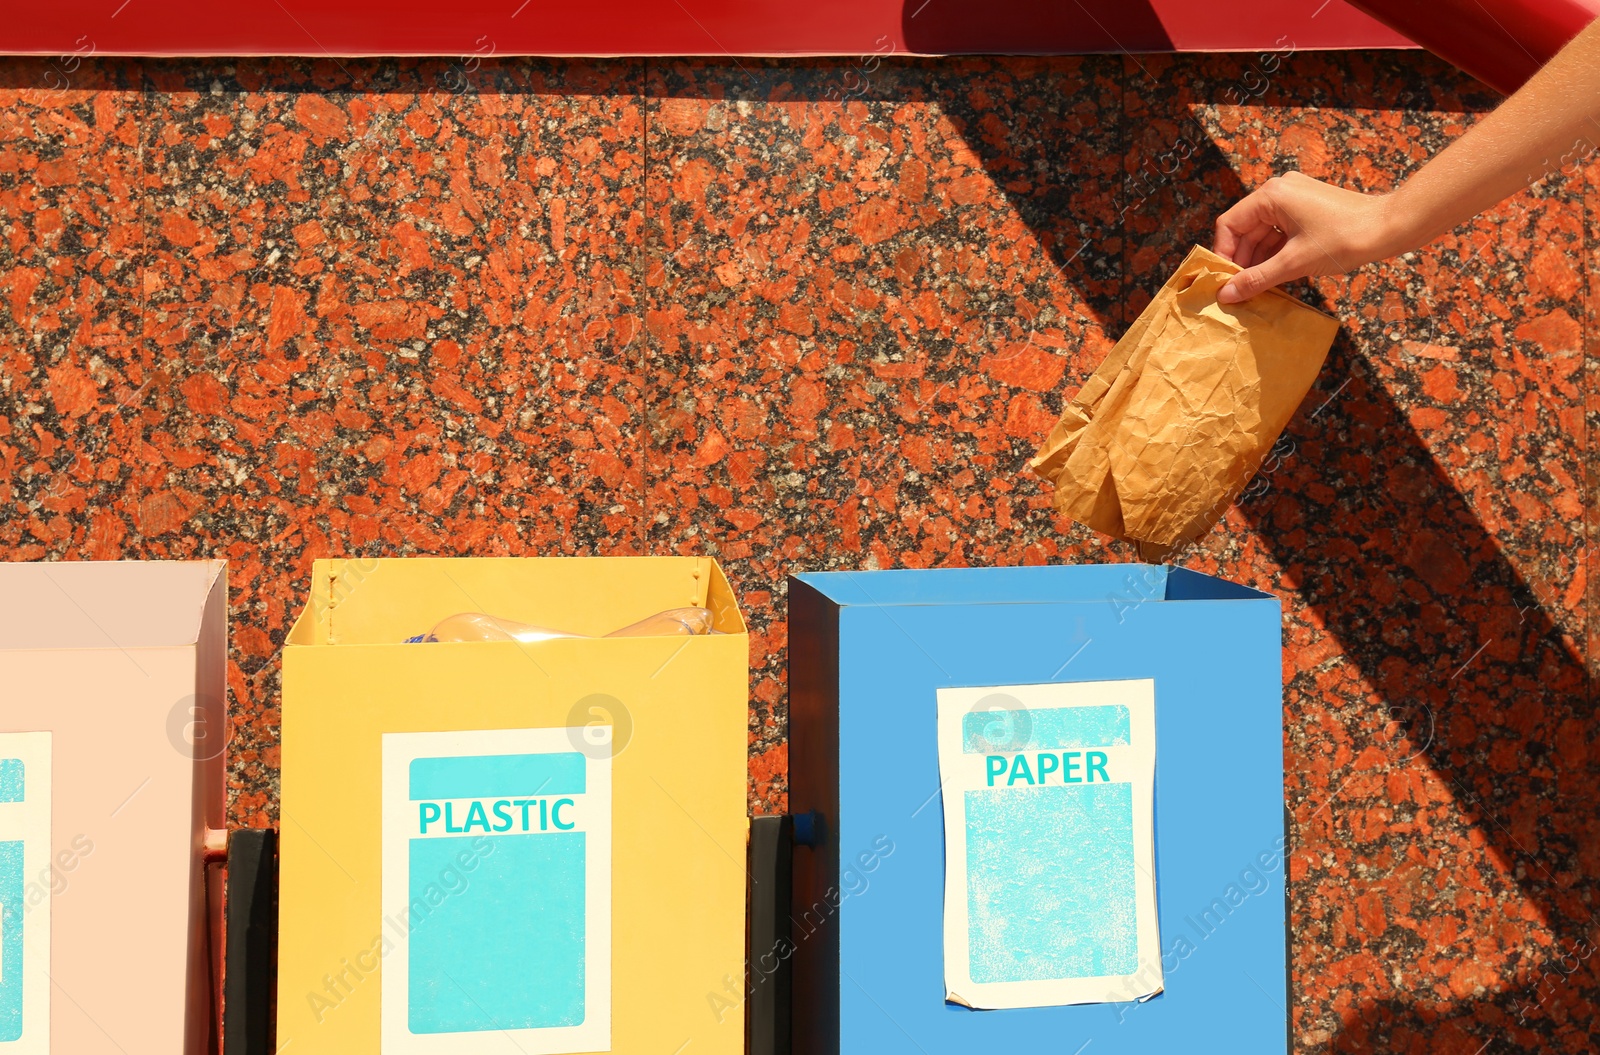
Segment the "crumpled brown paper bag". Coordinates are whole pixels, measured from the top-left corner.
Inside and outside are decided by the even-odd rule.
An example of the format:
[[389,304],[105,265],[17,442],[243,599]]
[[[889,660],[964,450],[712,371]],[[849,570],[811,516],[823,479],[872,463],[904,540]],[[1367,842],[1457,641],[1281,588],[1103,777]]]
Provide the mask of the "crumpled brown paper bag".
[[1220,305],[1215,294],[1239,266],[1197,245],[1067,407],[1029,467],[1055,485],[1054,504],[1061,513],[1104,533],[1139,543],[1145,559],[1155,559],[1202,534],[1217,521],[1258,469],[1316,378],[1337,331],[1338,321],[1275,289],[1240,304]]

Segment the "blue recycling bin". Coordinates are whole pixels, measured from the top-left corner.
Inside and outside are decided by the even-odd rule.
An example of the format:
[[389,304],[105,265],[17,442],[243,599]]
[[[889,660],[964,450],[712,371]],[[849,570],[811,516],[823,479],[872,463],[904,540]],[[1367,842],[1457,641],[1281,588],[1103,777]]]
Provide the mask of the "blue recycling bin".
[[[1143,1055],[1157,1051],[1286,1053],[1290,1046],[1280,604],[1269,595],[1179,567],[1119,564],[1011,568],[809,573],[790,577],[790,802],[797,842],[792,891],[793,1040],[797,1055],[1048,1051],[1071,1055]],[[1137,746],[1139,706],[1153,704],[1153,793],[1147,780],[1145,846],[1133,860],[1140,836],[1124,785],[1105,781],[1105,759],[1132,750],[1123,693],[1131,691]],[[1081,992],[1081,974],[1130,975],[1098,1003],[1055,1003],[1038,993]],[[1139,925],[1139,963],[1132,958],[1133,892],[1153,872],[1154,894]],[[976,990],[1015,995],[1027,1006],[996,1006],[953,991],[952,972]],[[952,804],[965,815],[958,846],[947,846],[946,815]],[[1017,699],[1061,700],[1079,710],[1020,707]],[[971,788],[941,790],[942,767],[948,783],[964,765]],[[967,699],[1013,701],[992,713]],[[964,708],[941,733],[950,701]],[[962,892],[946,905],[947,880]]]

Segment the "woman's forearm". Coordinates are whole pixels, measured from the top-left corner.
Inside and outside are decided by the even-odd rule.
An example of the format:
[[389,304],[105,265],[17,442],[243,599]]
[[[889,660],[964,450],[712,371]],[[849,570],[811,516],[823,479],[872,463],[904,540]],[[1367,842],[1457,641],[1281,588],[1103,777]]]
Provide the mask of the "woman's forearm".
[[1518,92],[1421,168],[1391,194],[1364,194],[1335,186],[1292,171],[1271,179],[1217,218],[1214,247],[1243,268],[1218,294],[1224,304],[1245,300],[1273,286],[1307,276],[1342,273],[1370,262],[1420,247],[1541,178],[1589,155],[1600,142],[1600,24],[1599,20],[1578,35]]
[[1405,248],[1417,248],[1558,169],[1592,152],[1600,141],[1600,24],[1599,20],[1584,30],[1515,94],[1411,176],[1391,197],[1390,211]]

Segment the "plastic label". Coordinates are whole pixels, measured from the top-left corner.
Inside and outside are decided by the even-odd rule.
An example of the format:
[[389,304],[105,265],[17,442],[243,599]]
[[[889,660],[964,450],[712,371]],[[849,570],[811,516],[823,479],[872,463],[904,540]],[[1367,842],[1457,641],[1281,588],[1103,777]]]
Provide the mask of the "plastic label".
[[383,898],[386,933],[399,936],[383,961],[382,1045],[386,1055],[561,1055],[610,1051],[611,771],[609,729],[587,728],[387,734],[383,736]]

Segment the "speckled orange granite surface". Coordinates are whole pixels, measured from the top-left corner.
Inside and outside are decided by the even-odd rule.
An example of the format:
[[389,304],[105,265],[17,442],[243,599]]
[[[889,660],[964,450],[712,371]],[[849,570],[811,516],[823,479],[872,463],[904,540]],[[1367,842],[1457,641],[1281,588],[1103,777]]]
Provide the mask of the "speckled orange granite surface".
[[[1022,467],[1057,411],[1217,212],[1271,172],[1289,165],[1372,189],[1387,188],[1494,102],[1488,92],[1420,53],[920,61],[496,62],[469,71],[445,61],[96,62],[0,60],[0,556],[7,558],[227,557],[233,594],[231,811],[241,825],[275,819],[278,650],[315,557],[363,554],[716,553],[741,589],[752,623],[751,802],[763,812],[785,805],[783,573],[799,569],[1131,559],[1129,551],[1051,516],[1047,493]],[[1584,1052],[1595,1046],[1599,775],[1587,527],[1597,500],[1586,426],[1600,411],[1600,349],[1593,348],[1600,191],[1594,171],[1557,174],[1420,255],[1301,290],[1345,322],[1329,366],[1253,491],[1184,560],[1284,597],[1297,1050],[1309,1052]]]

